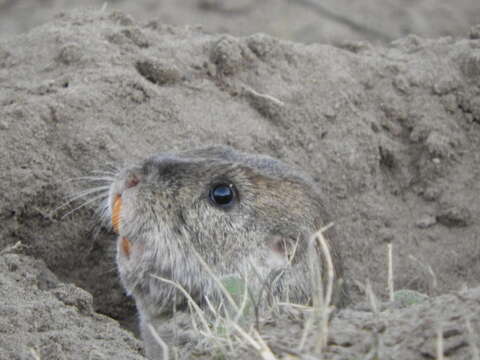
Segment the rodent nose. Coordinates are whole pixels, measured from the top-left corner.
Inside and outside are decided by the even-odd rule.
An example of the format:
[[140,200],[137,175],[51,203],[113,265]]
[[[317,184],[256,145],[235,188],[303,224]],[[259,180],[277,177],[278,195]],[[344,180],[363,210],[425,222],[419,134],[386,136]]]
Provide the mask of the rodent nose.
[[127,178],[125,183],[126,189],[128,189],[133,187],[139,184],[140,180],[139,176],[137,175],[138,174],[130,173]]

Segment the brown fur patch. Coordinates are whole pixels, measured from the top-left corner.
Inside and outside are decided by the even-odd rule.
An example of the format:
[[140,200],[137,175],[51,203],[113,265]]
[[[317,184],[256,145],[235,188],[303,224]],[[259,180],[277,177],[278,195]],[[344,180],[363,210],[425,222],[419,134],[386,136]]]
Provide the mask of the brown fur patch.
[[121,240],[121,249],[125,256],[129,257],[131,252],[131,248],[132,246],[130,241],[125,237],[124,236]]

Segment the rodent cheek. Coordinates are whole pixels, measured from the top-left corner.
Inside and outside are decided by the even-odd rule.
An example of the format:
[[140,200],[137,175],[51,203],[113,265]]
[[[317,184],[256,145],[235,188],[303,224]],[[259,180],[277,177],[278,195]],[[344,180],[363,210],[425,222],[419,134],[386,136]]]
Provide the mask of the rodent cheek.
[[129,258],[131,253],[132,248],[132,244],[131,243],[128,239],[127,237],[120,237],[119,240],[119,250],[123,256]]
[[127,237],[123,236],[122,236],[118,238],[118,250],[122,256],[123,256],[127,259],[139,258],[143,255],[144,249],[144,245],[140,243],[134,243],[130,241]]
[[283,268],[287,267],[289,263],[287,258],[281,254],[275,251],[271,251],[269,248],[269,252],[265,258],[265,265],[270,269],[274,269]]

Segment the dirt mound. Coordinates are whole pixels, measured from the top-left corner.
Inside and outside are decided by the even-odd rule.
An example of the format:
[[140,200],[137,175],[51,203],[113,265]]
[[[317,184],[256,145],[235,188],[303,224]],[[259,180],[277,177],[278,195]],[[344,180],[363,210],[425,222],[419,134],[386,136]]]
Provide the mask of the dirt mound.
[[[324,348],[320,358],[337,359],[356,359],[360,358],[381,359],[437,359],[441,350],[450,359],[475,359],[480,348],[480,305],[480,287],[456,294],[444,295],[415,303],[405,303],[401,307],[388,305],[380,312],[347,309],[340,312],[332,321],[329,327],[328,347]],[[271,347],[281,353],[295,355],[305,329],[301,324],[282,319],[273,326],[264,330],[272,341]],[[312,328],[301,352],[306,359],[309,353],[315,359],[315,348],[318,344],[321,330]],[[411,299],[419,299],[418,294],[408,294]]]
[[[26,254],[42,260],[61,280],[73,282],[93,294],[95,310],[124,321],[135,313],[131,302],[127,302],[118,283],[114,262],[114,235],[95,222],[95,192],[59,210],[67,195],[95,185],[69,181],[160,151],[174,150],[215,143],[227,144],[245,151],[266,153],[302,168],[312,175],[327,196],[326,205],[335,217],[354,300],[364,297],[355,284],[370,279],[378,296],[386,295],[386,242],[394,242],[395,287],[411,289],[432,295],[480,284],[480,251],[480,39],[473,30],[471,39],[426,40],[413,35],[381,48],[357,43],[343,49],[325,45],[304,45],[281,41],[266,35],[254,35],[242,38],[207,34],[193,28],[177,28],[153,22],[141,27],[123,13],[77,13],[61,16],[27,34],[0,42],[0,223],[0,249],[19,240],[27,247]],[[71,210],[91,200],[81,208],[68,215]]]
[[0,290],[2,301],[0,308],[0,359],[120,359],[138,360],[143,359],[140,342],[125,330],[121,329],[117,322],[105,316],[97,314],[93,311],[92,296],[85,291],[70,284],[63,284],[46,267],[42,261],[14,254],[0,256],[1,285]]

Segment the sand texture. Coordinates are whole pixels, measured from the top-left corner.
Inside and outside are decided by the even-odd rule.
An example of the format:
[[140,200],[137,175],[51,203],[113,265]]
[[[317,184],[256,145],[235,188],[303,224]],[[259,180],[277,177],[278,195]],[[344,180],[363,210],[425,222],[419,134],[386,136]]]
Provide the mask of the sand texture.
[[[324,192],[339,235],[354,305],[338,314],[332,322],[330,347],[326,350],[330,359],[355,359],[367,356],[374,345],[383,351],[381,359],[435,358],[437,319],[443,323],[446,354],[452,359],[469,359],[480,346],[480,65],[480,32],[475,30],[461,38],[445,37],[431,40],[412,35],[382,46],[351,42],[348,46],[306,45],[259,34],[242,37],[206,33],[194,27],[173,27],[153,20],[143,25],[120,12],[99,11],[65,13],[25,34],[0,40],[0,251],[19,241],[24,245],[18,254],[0,255],[0,292],[2,296],[0,328],[0,359],[35,359],[32,349],[43,359],[64,359],[109,358],[141,359],[137,342],[107,315],[128,326],[136,316],[134,306],[121,289],[115,269],[114,234],[97,223],[94,194],[59,208],[70,195],[92,187],[92,182],[72,180],[143,158],[157,151],[177,150],[208,144],[226,144],[245,151],[268,154],[308,171]],[[387,242],[393,242],[395,288],[416,290],[431,298],[413,306],[388,308],[378,315],[354,306],[366,298],[360,286],[370,279],[376,296],[385,299],[387,279]],[[41,285],[39,273],[58,280]],[[279,327],[265,330],[275,335],[284,320],[279,320]],[[474,335],[466,328],[468,319]]]
[[62,283],[47,268],[43,262],[23,255],[7,254],[0,257],[1,284],[0,293],[2,300],[0,307],[0,359],[103,359],[119,359],[138,360],[143,359],[141,342],[119,327],[117,322],[103,315],[93,312],[92,296],[87,292],[71,284]]

